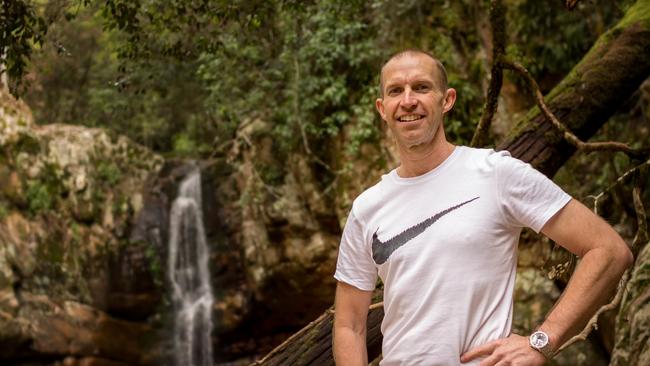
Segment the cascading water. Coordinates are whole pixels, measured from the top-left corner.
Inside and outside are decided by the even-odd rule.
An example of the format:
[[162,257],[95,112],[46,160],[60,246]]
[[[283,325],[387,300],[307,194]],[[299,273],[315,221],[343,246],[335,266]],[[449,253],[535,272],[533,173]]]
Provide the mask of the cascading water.
[[201,177],[199,169],[195,169],[181,181],[177,197],[173,203],[170,215],[170,230],[168,271],[171,280],[175,322],[174,339],[175,362],[176,366],[213,366],[211,340],[212,321],[211,319],[213,299],[209,278],[208,263],[208,251],[203,223],[201,189]]

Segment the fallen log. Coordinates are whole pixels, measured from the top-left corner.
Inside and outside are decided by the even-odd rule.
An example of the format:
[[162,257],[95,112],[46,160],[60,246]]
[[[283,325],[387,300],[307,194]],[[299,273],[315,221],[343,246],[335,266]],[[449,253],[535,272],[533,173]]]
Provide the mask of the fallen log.
[[[255,362],[250,366],[259,365],[269,366],[294,365],[310,365],[317,366],[334,365],[332,350],[332,330],[334,310],[329,309],[318,318],[303,328],[269,353],[263,358]],[[380,328],[381,322],[384,315],[383,308],[380,303],[379,306],[371,306],[368,313],[367,348],[369,359],[374,359],[380,354],[382,338]]]

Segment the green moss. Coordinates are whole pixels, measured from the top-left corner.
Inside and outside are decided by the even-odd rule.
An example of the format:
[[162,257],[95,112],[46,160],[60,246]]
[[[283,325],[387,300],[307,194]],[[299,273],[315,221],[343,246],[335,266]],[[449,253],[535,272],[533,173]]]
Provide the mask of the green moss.
[[264,183],[274,186],[278,186],[284,183],[285,172],[282,167],[274,163],[269,164],[260,164],[256,167],[260,174],[260,176]]
[[117,216],[118,215],[124,214],[128,212],[128,200],[126,196],[122,195],[118,195],[118,196],[114,198],[112,205],[112,213]]
[[144,253],[147,260],[152,277],[156,286],[161,287],[163,286],[163,270],[162,265],[159,254],[155,247],[150,243],[146,243],[142,242],[138,244],[146,247]]
[[173,137],[173,149],[175,153],[181,156],[189,156],[196,151],[196,142],[192,140],[190,136],[186,133],[180,133]]
[[45,164],[41,170],[39,175],[36,179],[27,181],[27,187],[25,195],[26,198],[28,211],[33,215],[40,213],[40,212],[54,209],[58,200],[63,193],[64,189],[62,183],[61,170],[52,164]]
[[93,193],[93,202],[91,203],[93,206],[97,206],[97,208],[103,204],[106,198],[106,190],[108,189],[101,190],[103,189],[95,189]]
[[70,227],[70,231],[72,235],[72,240],[73,240],[78,243],[79,242],[81,242],[81,238],[80,225],[76,223],[73,222]]
[[50,230],[48,234],[47,241],[38,246],[37,253],[37,270],[38,274],[57,280],[61,279],[63,276],[62,262],[63,263],[65,253],[64,240],[62,233],[58,230]]
[[14,150],[16,154],[21,153],[19,152],[24,152],[28,154],[33,155],[40,153],[41,149],[39,141],[33,136],[29,134],[20,134],[18,139],[15,144]]
[[[85,254],[82,248],[82,243],[87,242],[86,238],[82,236],[81,227],[79,224],[73,222],[70,227],[67,243],[65,244],[64,261],[68,274],[74,277],[75,281],[80,283],[85,281],[81,277],[81,272],[83,268],[83,262],[85,262]],[[79,285],[75,284],[70,284],[74,287],[78,288]]]
[[29,212],[33,215],[45,210],[50,210],[53,206],[54,199],[53,194],[50,190],[46,184],[41,181],[29,181],[27,189],[26,194],[28,205]]
[[[561,100],[556,98],[567,95],[575,95],[570,91],[581,84],[582,74],[588,70],[590,73],[590,78],[594,78],[594,61],[599,60],[605,52],[609,52],[609,43],[622,33],[628,27],[639,22],[646,28],[650,28],[650,1],[644,0],[639,0],[625,14],[624,18],[606,33],[600,36],[584,57],[564,78],[561,83],[551,90],[544,98],[547,105],[555,105],[562,104]],[[525,129],[530,127],[529,122],[535,118],[541,113],[536,105],[519,121],[513,131],[509,134],[509,138],[520,135]],[[617,73],[611,70],[603,70],[598,72],[599,78],[618,78]],[[565,120],[564,123],[570,128],[575,128],[574,122]],[[575,103],[571,99],[568,103]]]
[[102,182],[108,183],[108,185],[112,186],[119,182],[122,178],[122,173],[119,167],[113,162],[102,160],[97,164],[96,170],[98,179]]
[[650,27],[650,1],[644,0],[638,0],[632,7],[626,11],[624,18],[618,23],[617,28],[623,28],[631,25],[635,23],[640,22],[646,28]]
[[93,276],[91,264],[88,259],[88,253],[85,248],[88,241],[89,230],[85,230],[83,225],[71,222],[69,227],[61,220],[51,217],[52,227],[48,232],[47,238],[38,247],[36,254],[37,265],[33,275],[32,291],[47,293],[49,297],[55,300],[71,299],[84,302],[90,301],[90,293],[88,286],[87,279]]
[[[565,89],[573,87],[580,78],[581,73],[580,70],[591,69],[585,65],[589,65],[595,60],[600,58],[601,54],[607,50],[606,45],[622,33],[625,28],[639,22],[646,28],[650,28],[650,1],[644,0],[640,0],[635,3],[625,14],[624,18],[618,22],[615,26],[606,33],[599,37],[580,63],[575,66],[558,86],[551,91],[547,98],[547,102],[559,95],[563,93]],[[605,72],[604,77],[612,74]]]

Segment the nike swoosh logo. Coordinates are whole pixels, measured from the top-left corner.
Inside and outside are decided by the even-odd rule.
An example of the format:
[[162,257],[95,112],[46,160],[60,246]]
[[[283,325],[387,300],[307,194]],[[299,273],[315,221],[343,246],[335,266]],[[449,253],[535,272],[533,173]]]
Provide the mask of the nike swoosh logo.
[[446,209],[423,221],[415,225],[410,227],[387,241],[383,243],[377,236],[378,228],[373,235],[372,247],[373,259],[377,265],[385,263],[392,253],[412,239],[424,232],[426,229],[445,215],[479,198],[480,197],[476,197]]

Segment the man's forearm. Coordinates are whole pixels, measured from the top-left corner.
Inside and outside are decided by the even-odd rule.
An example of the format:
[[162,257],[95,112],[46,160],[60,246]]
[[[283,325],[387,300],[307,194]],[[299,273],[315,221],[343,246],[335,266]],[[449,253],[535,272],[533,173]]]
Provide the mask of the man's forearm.
[[602,305],[610,298],[623,273],[630,263],[627,255],[623,253],[613,253],[607,250],[598,248],[590,251],[585,254],[562,295],[540,328],[549,335],[551,343],[556,350],[573,336],[577,334],[598,309]]
[[552,350],[556,350],[574,335],[578,333],[599,307],[610,298],[623,273],[633,263],[633,257],[627,245],[614,229],[584,205],[573,199],[544,225],[542,232],[563,247],[581,258],[580,263],[571,278],[564,292],[539,329],[548,334]]
[[357,333],[353,329],[345,327],[335,327],[333,335],[333,352],[336,365],[343,366],[368,366],[366,343],[366,336],[365,332],[361,333]]

